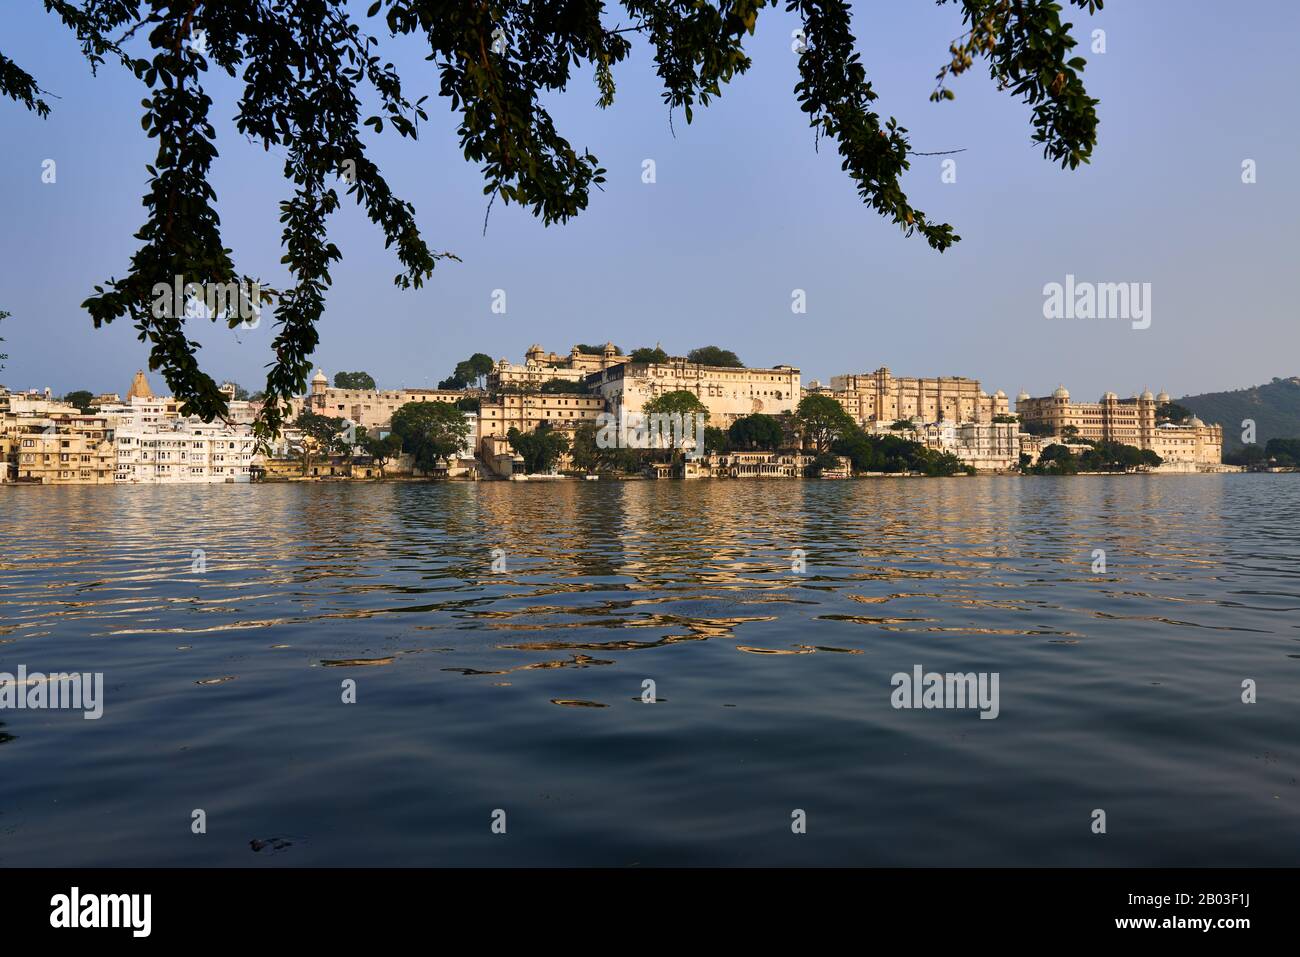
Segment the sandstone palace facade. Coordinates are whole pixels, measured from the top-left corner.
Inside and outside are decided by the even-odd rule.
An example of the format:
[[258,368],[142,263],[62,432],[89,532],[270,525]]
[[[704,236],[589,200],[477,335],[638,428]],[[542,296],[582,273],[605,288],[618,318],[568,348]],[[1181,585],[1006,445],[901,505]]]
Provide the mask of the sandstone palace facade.
[[1202,465],[1218,465],[1222,458],[1223,430],[1221,425],[1207,425],[1195,416],[1183,423],[1159,422],[1158,409],[1171,400],[1164,391],[1157,396],[1147,391],[1128,399],[1121,399],[1113,392],[1108,392],[1096,403],[1075,402],[1065,386],[1059,386],[1050,396],[1032,397],[1022,392],[1017,398],[1017,411],[1023,424],[1054,436],[1070,434],[1096,442],[1114,442],[1152,450],[1166,462]]
[[428,401],[454,403],[466,397],[466,393],[462,391],[416,388],[389,390],[361,390],[332,387],[323,371],[318,371],[310,382],[310,393],[289,403],[288,421],[291,421],[305,410],[321,415],[346,419],[369,429],[385,428],[389,426],[393,413],[407,403]]
[[707,366],[680,358],[672,358],[662,363],[618,363],[585,377],[586,388],[603,399],[609,413],[640,413],[649,401],[668,392],[689,391],[709,410],[709,426],[726,428],[738,418],[758,413],[774,416],[793,412],[802,397],[800,370],[788,365],[765,368]]
[[607,342],[600,354],[584,353],[575,345],[567,355],[546,352],[540,344],[534,344],[526,351],[523,364],[514,364],[502,357],[487,377],[488,391],[495,393],[503,391],[527,391],[555,379],[580,384],[590,375],[630,361],[628,357],[619,353],[613,343]]
[[991,396],[983,391],[978,380],[957,376],[928,378],[894,377],[888,368],[883,367],[871,373],[832,376],[829,392],[861,426],[874,422],[891,423],[900,420],[919,420],[923,422],[973,423],[992,423],[996,416],[1010,414],[1006,394],[999,390]]

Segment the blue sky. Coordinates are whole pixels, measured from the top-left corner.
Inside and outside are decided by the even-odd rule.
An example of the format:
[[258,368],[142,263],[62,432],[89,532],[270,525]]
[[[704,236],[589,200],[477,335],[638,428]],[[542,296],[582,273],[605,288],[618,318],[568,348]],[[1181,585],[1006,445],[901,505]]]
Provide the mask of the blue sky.
[[[974,71],[952,82],[957,99],[938,106],[927,101],[949,42],[961,32],[957,7],[913,0],[855,5],[860,51],[883,110],[910,130],[916,150],[958,149],[956,183],[941,183],[939,157],[918,157],[904,184],[916,206],[954,226],[964,240],[942,255],[902,233],[861,204],[828,143],[818,152],[794,97],[793,19],[780,10],[764,10],[748,47],[755,65],[688,126],[678,113],[672,134],[647,49],[639,46],[618,73],[615,107],[600,112],[588,74],[552,103],[558,126],[576,147],[589,147],[609,171],[607,184],[576,221],[547,228],[520,209],[496,204],[484,237],[481,178],[456,147],[454,116],[435,94],[419,142],[370,134],[373,153],[396,190],[414,203],[427,242],[464,258],[441,264],[424,290],[401,292],[390,283],[398,268],[376,228],[351,206],[334,218],[331,236],[343,252],[322,325],[318,367],[369,370],[384,387],[432,385],[472,351],[517,359],[534,340],[556,350],[609,339],[626,348],[659,342],[674,355],[707,343],[732,348],[750,365],[794,364],[810,379],[889,366],[897,375],[966,375],[993,389],[1043,394],[1062,381],[1081,397],[1163,388],[1179,394],[1242,387],[1300,372],[1300,327],[1293,288],[1300,207],[1300,137],[1295,118],[1294,42],[1300,35],[1300,4],[1278,1],[1232,5],[1210,0],[1114,0],[1095,17],[1071,10],[1081,40],[1104,28],[1107,52],[1098,56],[1082,45],[1089,91],[1100,99],[1100,140],[1091,165],[1069,173],[1043,159],[1031,142],[1028,110]],[[148,354],[128,322],[95,331],[79,305],[95,283],[124,273],[134,248],[150,146],[139,126],[141,87],[117,67],[92,78],[74,40],[33,0],[8,2],[0,46],[59,98],[43,122],[10,101],[0,102],[0,307],[15,314],[0,326],[10,358],[0,378],[9,387],[124,391]],[[243,271],[283,285],[277,202],[289,193],[278,156],[249,145],[222,121],[213,178],[226,239]],[[1120,321],[1049,321],[1043,317],[1043,286],[1071,273],[1083,281],[1152,283],[1152,325],[1144,331]],[[255,389],[262,385],[272,332],[267,321],[255,331],[196,326],[205,370]],[[413,40],[385,46],[415,96],[436,91],[436,77]],[[213,78],[216,117],[230,118],[235,85]],[[808,313],[791,314],[791,291],[807,290]],[[492,291],[507,290],[507,314],[491,313]],[[1258,183],[1241,183],[1241,163],[1256,160]],[[42,161],[57,161],[57,183],[41,183]],[[656,162],[657,183],[640,180],[646,158]]]

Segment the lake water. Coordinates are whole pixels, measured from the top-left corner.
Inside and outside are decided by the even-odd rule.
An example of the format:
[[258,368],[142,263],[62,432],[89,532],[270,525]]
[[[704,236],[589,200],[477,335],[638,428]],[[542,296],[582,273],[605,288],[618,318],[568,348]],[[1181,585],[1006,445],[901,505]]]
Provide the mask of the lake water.
[[[1295,865],[1300,850],[1300,475],[766,481],[0,488],[0,672],[103,672],[104,716],[88,721],[75,711],[0,710],[0,865],[459,865],[464,864]],[[1000,712],[993,721],[972,710],[894,709],[891,675],[932,671],[998,673]],[[194,809],[205,812],[206,834],[191,833]],[[1106,834],[1092,833],[1095,808],[1106,812]],[[1242,703],[1245,680],[1256,682],[1257,703]],[[792,833],[795,809],[806,814],[806,834]],[[506,834],[492,833],[495,810],[505,811]],[[1093,572],[1094,549],[1105,549],[1106,571]],[[355,703],[343,703],[345,680],[355,681]],[[647,678],[659,701],[642,702]]]

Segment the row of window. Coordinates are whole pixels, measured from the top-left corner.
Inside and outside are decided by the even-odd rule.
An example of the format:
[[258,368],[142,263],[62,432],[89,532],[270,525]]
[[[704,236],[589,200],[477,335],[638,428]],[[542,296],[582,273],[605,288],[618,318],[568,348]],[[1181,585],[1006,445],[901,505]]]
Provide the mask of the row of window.
[[[59,454],[59,464],[67,464],[75,462],[91,463],[94,457],[88,454]],[[36,464],[37,453],[21,453],[20,462],[28,464]],[[41,464],[51,464],[52,454],[40,454]]]
[[[65,479],[79,478],[86,479],[94,477],[107,477],[109,470],[84,470],[63,470],[58,473],[58,478]],[[23,478],[44,478],[43,474],[29,470],[21,474]]]

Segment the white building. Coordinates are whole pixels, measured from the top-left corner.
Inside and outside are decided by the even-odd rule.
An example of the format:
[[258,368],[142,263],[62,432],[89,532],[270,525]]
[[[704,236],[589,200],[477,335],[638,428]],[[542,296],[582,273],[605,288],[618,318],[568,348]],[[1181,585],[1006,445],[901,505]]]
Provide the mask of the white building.
[[[1008,471],[1017,468],[1022,449],[1019,423],[965,422],[957,425],[944,424],[938,428],[941,434],[940,442],[935,447],[955,455],[964,463],[980,471]],[[926,431],[937,427],[929,426]]]
[[711,367],[674,357],[665,363],[621,363],[592,374],[585,380],[588,389],[603,399],[607,410],[613,414],[641,412],[648,402],[669,392],[686,391],[696,396],[709,412],[709,425],[725,428],[738,418],[758,413],[774,416],[794,411],[801,398],[800,371],[792,366],[782,365],[771,368]]
[[165,425],[179,419],[178,402],[170,397],[150,397],[132,396],[122,403],[105,405],[99,408],[99,413],[114,420],[117,428],[132,427],[152,427]]
[[5,410],[15,415],[40,416],[78,414],[80,410],[73,406],[52,397],[50,388],[46,388],[42,391],[30,390],[24,392],[4,393],[2,404]]
[[873,423],[866,429],[870,434],[895,435],[904,439],[920,442],[930,449],[953,454],[964,463],[980,471],[1009,471],[1017,468],[1022,450],[1022,440],[1018,423],[970,422],[959,423],[948,421],[926,423],[914,418],[912,430],[895,430],[883,423]]
[[477,450],[479,438],[479,412],[468,411],[463,413],[469,429],[465,442],[459,454],[459,458],[474,458]]
[[242,427],[232,428],[217,423],[209,424],[194,420],[183,420],[168,424],[128,425],[119,427],[114,434],[117,457],[115,477],[116,483],[241,483],[249,481],[255,443],[251,430]]

